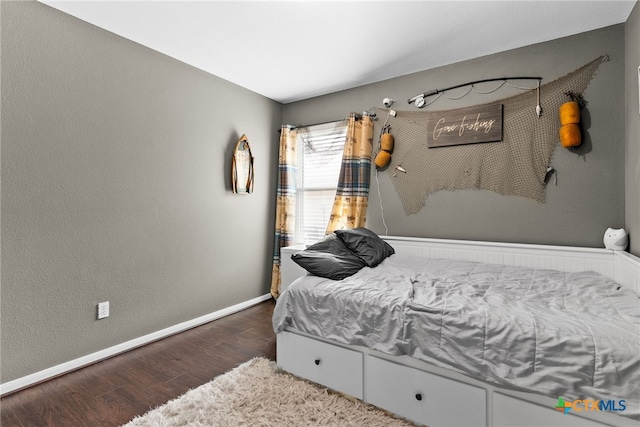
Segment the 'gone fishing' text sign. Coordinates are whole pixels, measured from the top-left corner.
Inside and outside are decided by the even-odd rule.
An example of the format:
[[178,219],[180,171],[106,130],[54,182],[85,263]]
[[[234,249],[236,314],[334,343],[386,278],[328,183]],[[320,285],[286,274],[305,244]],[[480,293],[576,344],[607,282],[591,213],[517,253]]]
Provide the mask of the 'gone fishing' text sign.
[[503,137],[503,104],[491,104],[454,110],[429,112],[427,122],[428,135],[427,144],[429,148],[476,143],[501,141]]

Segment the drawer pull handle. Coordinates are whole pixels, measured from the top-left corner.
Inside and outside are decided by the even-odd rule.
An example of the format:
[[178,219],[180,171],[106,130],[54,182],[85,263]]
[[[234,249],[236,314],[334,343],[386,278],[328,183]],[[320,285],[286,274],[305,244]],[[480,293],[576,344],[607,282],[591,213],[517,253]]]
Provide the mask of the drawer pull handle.
[[315,359],[315,360],[314,362],[317,367],[320,363],[320,359]]
[[421,393],[417,393],[415,396],[416,400],[421,401],[422,399],[422,395]]

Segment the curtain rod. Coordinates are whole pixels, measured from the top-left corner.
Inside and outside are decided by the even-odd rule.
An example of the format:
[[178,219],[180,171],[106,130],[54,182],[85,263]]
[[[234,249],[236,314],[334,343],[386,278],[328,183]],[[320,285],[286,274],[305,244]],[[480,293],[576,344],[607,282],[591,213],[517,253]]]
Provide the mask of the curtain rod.
[[536,80],[541,81],[543,77],[534,77],[528,76],[526,77],[513,77],[493,78],[478,80],[466,83],[453,86],[443,89],[436,89],[420,94],[408,99],[409,104],[420,98],[424,98],[444,92],[450,90],[470,85],[481,83],[496,81],[519,80]]
[[[347,119],[343,118],[343,119],[336,120],[332,120],[324,122],[315,123],[307,125],[284,125],[281,127],[286,127],[292,130],[307,127],[317,126],[326,124],[335,123],[336,123],[347,120]],[[280,134],[283,128],[277,130]]]
[[[304,125],[283,125],[291,129],[295,129],[309,127],[317,126],[326,124],[335,123],[348,120],[353,115],[357,120],[363,116],[363,115],[372,117],[375,121],[376,114],[369,111],[365,111],[361,114],[353,112],[349,114],[348,118],[342,118],[337,120],[333,120],[322,122]],[[278,132],[281,132],[281,129],[278,129]]]
[[339,122],[348,120],[348,118],[340,118],[342,119],[335,120],[331,120],[323,122],[313,123],[314,124],[300,125],[290,126],[290,129],[296,129],[300,128],[317,126],[322,125],[333,123],[337,123]]

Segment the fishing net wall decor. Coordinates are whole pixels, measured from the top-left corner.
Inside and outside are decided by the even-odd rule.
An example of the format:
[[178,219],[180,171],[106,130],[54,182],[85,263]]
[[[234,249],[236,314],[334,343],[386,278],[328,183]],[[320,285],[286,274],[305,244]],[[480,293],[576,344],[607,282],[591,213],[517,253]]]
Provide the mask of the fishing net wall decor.
[[[379,117],[387,117],[385,123],[389,125],[396,142],[392,164],[387,171],[394,174],[391,179],[407,215],[416,213],[422,209],[429,194],[443,190],[450,191],[468,189],[490,190],[502,195],[522,196],[543,203],[545,199],[545,178],[551,157],[558,143],[559,120],[558,109],[561,104],[569,100],[565,93],[582,94],[593,77],[600,64],[606,57],[602,56],[557,80],[540,86],[540,102],[544,110],[541,118],[536,114],[537,94],[536,88],[521,94],[490,102],[490,104],[500,103],[504,104],[502,141],[496,142],[428,148],[427,115],[433,111],[397,111],[395,117],[388,115],[389,109],[376,108]],[[404,171],[398,171],[394,166],[401,166]],[[381,119],[375,126],[382,126]],[[381,129],[375,129],[377,136]]]

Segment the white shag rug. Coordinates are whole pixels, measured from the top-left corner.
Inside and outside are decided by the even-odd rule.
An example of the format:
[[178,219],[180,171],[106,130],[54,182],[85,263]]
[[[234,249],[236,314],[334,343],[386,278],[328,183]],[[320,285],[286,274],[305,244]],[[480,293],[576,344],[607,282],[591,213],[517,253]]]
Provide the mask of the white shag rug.
[[349,398],[293,376],[278,369],[275,362],[262,358],[255,358],[214,379],[210,382],[189,391],[177,398],[130,421],[125,427],[206,426],[206,427],[241,426],[283,427],[298,426],[333,426],[376,427],[413,426],[414,424],[391,416],[379,409],[353,398]]

